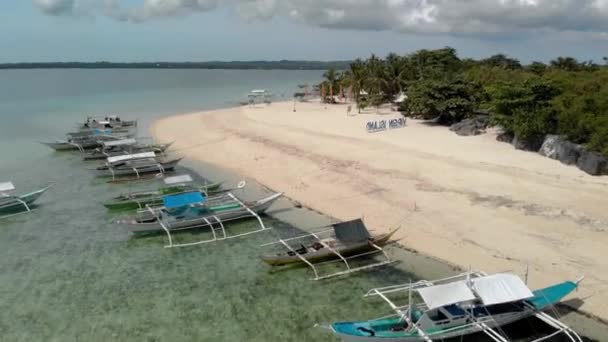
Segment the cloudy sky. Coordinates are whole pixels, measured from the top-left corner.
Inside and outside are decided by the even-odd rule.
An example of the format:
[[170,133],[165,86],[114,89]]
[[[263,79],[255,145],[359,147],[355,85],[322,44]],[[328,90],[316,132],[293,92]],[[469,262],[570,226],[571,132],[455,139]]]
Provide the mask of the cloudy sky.
[[373,53],[384,55],[389,52],[407,53],[422,48],[438,48],[449,46],[457,48],[461,56],[482,57],[502,52],[527,62],[533,60],[548,60],[561,54],[601,62],[603,56],[608,56],[608,0],[1,0],[0,5],[0,44],[1,48],[0,62],[77,60],[84,61],[159,61],[285,59],[304,59],[327,60],[365,57]]

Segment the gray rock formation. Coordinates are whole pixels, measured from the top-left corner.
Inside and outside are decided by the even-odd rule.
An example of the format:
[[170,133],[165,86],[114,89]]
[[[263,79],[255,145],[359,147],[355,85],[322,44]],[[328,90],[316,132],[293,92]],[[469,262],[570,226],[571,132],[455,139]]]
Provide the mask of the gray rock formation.
[[489,124],[489,118],[486,116],[477,116],[475,117],[466,119],[451,126],[450,129],[460,136],[472,136],[479,135],[484,133]]
[[512,141],[511,143],[516,149],[528,151],[532,151],[536,152],[539,151],[544,141],[544,138],[538,137],[540,138],[533,138],[525,140],[521,139],[516,136],[515,136]]
[[582,152],[576,163],[577,167],[582,170],[589,174],[594,175],[601,175],[608,174],[608,159],[603,156],[599,153],[582,150]]
[[564,138],[556,135],[547,135],[539,151],[540,154],[550,158],[558,160],[563,163],[569,165],[576,164],[578,159],[585,150],[582,146],[572,143]]
[[496,139],[497,141],[510,143],[513,141],[514,137],[514,135],[510,133],[506,132],[497,135]]

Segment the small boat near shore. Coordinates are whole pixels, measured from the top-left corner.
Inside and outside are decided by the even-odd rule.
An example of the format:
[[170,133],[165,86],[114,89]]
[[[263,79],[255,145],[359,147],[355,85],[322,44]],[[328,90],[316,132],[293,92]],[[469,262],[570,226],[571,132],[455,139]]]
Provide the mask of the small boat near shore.
[[186,192],[199,191],[205,197],[229,191],[221,189],[223,182],[203,184],[191,184],[194,180],[188,175],[182,175],[180,176],[168,177],[164,179],[165,186],[153,191],[133,192],[120,195],[112,199],[112,201],[104,203],[105,207],[110,210],[134,210],[148,207],[157,207],[163,205],[163,197],[167,195],[177,194]]
[[206,198],[202,196],[200,192],[190,192],[177,195],[163,197],[164,206],[157,208],[147,208],[139,211],[137,216],[119,221],[120,224],[125,224],[130,232],[138,234],[172,232],[197,228],[208,227],[215,228],[215,224],[222,224],[226,222],[248,218],[257,218],[268,209],[277,199],[281,197],[283,193],[277,193],[256,201],[248,202],[243,202],[231,193],[227,193],[219,196]]
[[105,164],[94,169],[97,177],[112,177],[114,180],[116,177],[131,176],[135,176],[138,178],[142,175],[153,173],[163,174],[174,169],[183,158],[168,159],[162,158],[158,158],[154,152],[144,152],[144,153],[121,155],[108,158]]
[[83,160],[87,161],[94,160],[101,160],[117,156],[147,152],[153,152],[158,155],[164,153],[173,143],[163,144],[147,144],[139,143],[137,139],[130,138],[128,139],[124,139],[112,141],[107,141],[101,142],[101,146],[83,154]]
[[12,182],[4,182],[0,184],[0,218],[6,218],[32,211],[31,205],[47,191],[52,185],[43,188],[36,191],[20,195],[12,195],[8,192],[14,191],[15,187]]
[[103,118],[87,117],[85,121],[77,124],[76,125],[79,130],[86,130],[97,127],[101,126],[103,127],[116,128],[123,127],[121,128],[132,127],[137,127],[139,121],[135,120],[123,120],[117,115],[110,115]]
[[[390,239],[401,227],[394,229],[386,233],[372,236],[361,219],[348,221],[334,224],[328,229],[292,238],[280,240],[263,246],[278,245],[284,247],[284,251],[274,254],[268,254],[261,257],[264,262],[272,266],[281,266],[299,264],[310,266],[315,274],[314,280],[324,279],[370,269],[391,263],[390,257],[383,251],[382,247],[389,243]],[[328,263],[334,260],[339,263],[344,263],[346,270],[325,275],[321,275],[317,266],[324,262]],[[374,254],[382,254],[385,260],[357,267],[350,264],[353,260]]]
[[[533,316],[553,328],[555,332],[532,341],[544,341],[561,334],[570,341],[583,342],[578,334],[557,319],[544,312],[551,308],[576,289],[583,278],[573,281],[567,281],[532,292],[518,276],[507,273],[488,275],[482,272],[468,272],[453,277],[432,281],[421,281],[414,283],[377,288],[368,291],[365,297],[380,297],[395,311],[395,315],[367,321],[334,323],[329,326],[330,330],[345,341],[360,342],[386,341],[395,342],[423,342],[440,341],[451,338],[458,338],[477,333],[483,333],[493,341],[506,342],[511,341],[502,331],[501,327]],[[408,299],[407,305],[400,305],[394,301],[401,295]],[[413,303],[414,296],[422,299],[422,303]]]
[[[313,238],[313,241],[305,245],[300,243],[300,247],[294,250],[291,246],[287,251],[273,255],[266,255],[262,256],[262,260],[266,263],[272,266],[280,266],[298,263],[299,264],[304,263],[303,258],[312,263],[339,258],[339,255],[345,256],[349,256],[373,250],[375,245],[380,247],[386,245],[399,228],[390,231],[390,232],[371,237],[360,218],[352,221],[344,222],[332,225],[333,236],[325,238],[319,237],[331,231],[324,231],[312,234],[305,235],[295,239],[300,240],[307,238]],[[290,239],[281,241],[294,241]]]
[[92,138],[96,136],[103,135],[110,135],[119,136],[123,138],[128,138],[132,137],[136,135],[136,130],[131,128],[119,129],[105,128],[107,129],[92,129],[75,132],[69,132],[65,134],[68,139],[79,139]]
[[85,151],[97,148],[101,146],[103,142],[110,141],[115,141],[124,139],[124,137],[119,135],[107,135],[103,134],[99,135],[77,138],[69,138],[65,140],[58,140],[50,142],[40,142],[56,151],[80,151],[84,153]]

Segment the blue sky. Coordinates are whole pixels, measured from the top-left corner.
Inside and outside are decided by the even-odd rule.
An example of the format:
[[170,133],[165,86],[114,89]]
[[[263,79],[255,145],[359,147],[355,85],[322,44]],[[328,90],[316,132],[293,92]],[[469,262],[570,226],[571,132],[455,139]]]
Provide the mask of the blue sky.
[[423,48],[455,47],[463,57],[483,57],[498,53],[505,53],[526,62],[533,60],[548,60],[557,56],[564,55],[601,62],[603,56],[608,56],[608,0],[563,0],[564,8],[547,7],[548,0],[362,0],[356,2],[345,0],[125,0],[5,0],[0,2],[1,46],[0,62],[73,61],[170,61],[306,59],[321,60],[349,59],[369,56],[372,52],[383,56],[389,52],[407,53]]

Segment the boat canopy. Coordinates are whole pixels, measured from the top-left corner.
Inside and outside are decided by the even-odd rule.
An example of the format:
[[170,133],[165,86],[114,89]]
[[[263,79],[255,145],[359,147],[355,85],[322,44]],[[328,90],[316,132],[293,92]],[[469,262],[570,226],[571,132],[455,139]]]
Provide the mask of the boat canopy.
[[351,221],[343,222],[332,225],[335,231],[336,239],[345,242],[358,242],[365,241],[371,238],[371,236],[365,225],[361,219],[357,219]]
[[473,279],[473,288],[481,300],[486,305],[490,305],[513,302],[531,298],[534,297],[532,292],[518,276],[510,274],[497,274]]
[[464,280],[455,282],[427,287],[418,289],[418,292],[430,310],[453,304],[475,300],[477,298]]
[[1,182],[0,185],[0,192],[10,191],[15,190],[15,187],[12,182]]
[[168,185],[172,185],[179,184],[188,183],[193,181],[192,177],[189,175],[180,175],[178,176],[168,177],[164,179],[164,183]]
[[123,161],[138,159],[153,158],[157,157],[156,156],[154,152],[142,152],[144,153],[130,154],[111,157],[108,157],[107,161],[112,164],[115,163]]
[[197,191],[198,192],[192,192],[175,195],[167,196],[163,197],[163,203],[165,208],[169,209],[173,209],[182,207],[193,204],[201,203],[205,201],[205,197],[201,193]]
[[106,147],[121,146],[125,146],[134,145],[138,142],[134,139],[130,138],[128,139],[124,139],[112,141],[105,141],[101,143]]
[[417,290],[430,310],[445,306],[479,299],[485,306],[520,301],[534,297],[532,292],[518,276],[510,274],[497,274],[493,275],[473,278],[469,280],[462,280],[444,284],[421,288]]

